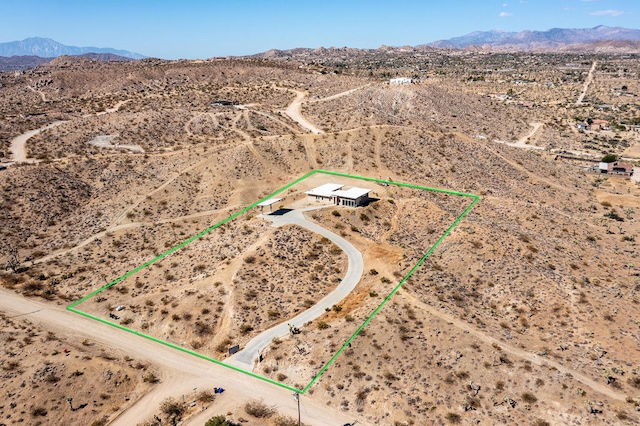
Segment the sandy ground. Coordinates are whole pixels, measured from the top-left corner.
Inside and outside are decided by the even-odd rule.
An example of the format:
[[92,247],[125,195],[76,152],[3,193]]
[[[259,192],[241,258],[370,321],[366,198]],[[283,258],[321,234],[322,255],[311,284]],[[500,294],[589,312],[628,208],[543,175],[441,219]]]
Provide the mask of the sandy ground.
[[[78,315],[66,310],[62,307],[24,298],[4,289],[0,289],[0,310],[12,315],[22,315],[44,328],[66,335],[81,336],[127,354],[144,359],[148,359],[163,370],[162,383],[115,419],[111,424],[126,426],[134,425],[157,412],[157,407],[169,395],[191,395],[194,388],[205,389],[221,386],[226,389],[222,403],[227,399],[233,399],[235,405],[239,406],[258,395],[269,405],[277,407],[278,411],[289,416],[297,416],[297,407],[289,391],[223,366],[215,364],[140,337]],[[334,425],[347,423],[351,418],[330,408],[317,403],[302,396],[302,401],[305,408],[305,423],[313,425]],[[209,407],[208,416],[222,414],[215,403]]]

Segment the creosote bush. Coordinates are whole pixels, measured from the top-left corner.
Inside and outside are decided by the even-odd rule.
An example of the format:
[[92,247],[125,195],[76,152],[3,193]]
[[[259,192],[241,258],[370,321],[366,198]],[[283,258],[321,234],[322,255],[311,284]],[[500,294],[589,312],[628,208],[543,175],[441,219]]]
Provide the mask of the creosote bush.
[[262,400],[251,400],[245,404],[244,408],[247,413],[252,416],[258,418],[267,418],[273,416],[275,413],[275,409],[266,405]]

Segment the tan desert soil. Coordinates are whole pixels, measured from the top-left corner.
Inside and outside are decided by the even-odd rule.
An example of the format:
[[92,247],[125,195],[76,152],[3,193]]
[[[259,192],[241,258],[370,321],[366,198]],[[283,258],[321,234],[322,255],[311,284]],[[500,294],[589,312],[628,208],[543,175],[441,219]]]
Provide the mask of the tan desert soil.
[[[417,72],[416,85],[388,86],[388,65],[360,62],[351,75],[328,62],[309,64],[250,60],[170,61],[146,60],[119,65],[65,57],[24,73],[0,74],[0,150],[7,160],[10,138],[61,119],[70,120],[27,141],[27,152],[43,162],[0,170],[0,246],[1,284],[14,292],[63,305],[78,299],[316,168],[478,194],[479,202],[303,397],[332,414],[337,410],[362,424],[585,424],[637,423],[639,303],[638,254],[640,190],[634,182],[589,172],[547,150],[553,148],[592,152],[594,158],[636,149],[638,135],[629,126],[640,113],[632,95],[638,93],[637,61],[612,55],[451,55],[431,51],[418,59],[399,54],[394,72]],[[143,270],[80,307],[102,316],[114,313],[137,330],[221,357],[226,347],[294,314],[330,289],[344,267],[344,258],[312,233],[294,228],[273,229],[253,211]],[[256,371],[291,386],[304,387],[464,210],[472,199],[317,174],[312,180],[284,192],[283,207],[305,204],[304,190],[327,181],[372,188],[376,201],[357,209],[332,207],[307,213],[306,217],[343,236],[362,252],[366,271],[356,290],[339,305],[302,327],[301,334],[273,341]],[[73,412],[59,390],[63,381],[76,382],[79,396],[92,385],[87,374],[69,378],[85,361],[53,353],[55,341],[46,341],[46,324],[24,326],[37,334],[29,337],[15,318],[6,329],[19,334],[5,346],[12,351],[43,347],[37,362],[19,362],[25,376],[36,379],[47,361],[60,375],[59,385],[36,383],[57,395],[55,402],[13,380],[11,392],[20,395],[23,424],[33,420],[30,406]],[[189,378],[148,394],[150,403],[129,412],[140,421],[160,413],[160,401],[192,383]],[[302,91],[302,116],[327,133],[313,135],[282,113]],[[118,135],[114,142],[143,146],[145,154],[88,146],[87,142],[100,135]],[[206,413],[248,418],[238,403],[219,398]],[[493,139],[515,143],[533,131],[530,123],[544,123],[530,142],[546,149],[534,150],[498,143]],[[608,119],[611,130],[577,132],[577,120]],[[97,412],[79,423],[102,419],[116,399],[90,400]],[[91,352],[95,378],[116,362]],[[593,59],[598,63],[582,104],[575,106]],[[213,106],[215,100],[237,102],[237,106]],[[118,354],[118,368],[133,368]],[[77,351],[93,349],[69,340]]]

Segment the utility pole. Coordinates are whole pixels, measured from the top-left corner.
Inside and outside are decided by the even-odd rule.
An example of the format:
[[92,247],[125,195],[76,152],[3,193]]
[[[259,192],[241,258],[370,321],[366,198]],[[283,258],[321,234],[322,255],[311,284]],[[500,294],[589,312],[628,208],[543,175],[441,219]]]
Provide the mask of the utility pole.
[[297,401],[298,415],[298,426],[301,426],[300,406],[299,395],[300,394],[296,392],[293,396],[296,401]]

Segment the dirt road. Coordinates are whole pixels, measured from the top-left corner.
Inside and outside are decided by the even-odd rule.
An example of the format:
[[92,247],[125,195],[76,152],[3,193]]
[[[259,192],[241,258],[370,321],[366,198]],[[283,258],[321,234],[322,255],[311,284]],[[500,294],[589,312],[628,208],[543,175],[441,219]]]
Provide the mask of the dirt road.
[[[160,384],[121,413],[111,424],[115,426],[128,426],[137,424],[157,413],[158,405],[167,397],[193,396],[194,388],[201,390],[221,386],[227,390],[220,399],[210,405],[206,416],[225,414],[229,409],[229,400],[233,402],[232,406],[236,408],[252,398],[262,398],[266,404],[273,406],[282,414],[297,418],[297,407],[290,391],[220,365],[193,356],[152,341],[81,316],[66,310],[63,306],[47,303],[34,299],[28,299],[4,289],[0,289],[0,310],[11,316],[21,315],[43,328],[64,336],[73,336],[74,340],[85,339],[104,348],[115,356],[120,357],[127,355],[135,359],[149,361],[162,370]],[[348,417],[340,412],[317,402],[306,396],[301,396],[301,404],[304,408],[303,420],[307,425],[330,426],[340,425],[352,420],[353,414]]]
[[300,91],[294,90],[297,95],[293,102],[288,106],[285,112],[290,118],[298,123],[302,127],[308,130],[312,133],[316,134],[320,134],[325,133],[319,129],[303,117],[301,113],[301,106],[303,102],[306,97],[305,93]]
[[584,84],[583,89],[581,93],[576,102],[577,107],[578,106],[582,104],[587,92],[588,88],[592,81],[595,70],[596,69],[597,61],[594,61],[587,77]]
[[67,121],[57,121],[41,128],[29,131],[12,139],[10,143],[10,150],[13,155],[13,161],[17,163],[20,162],[35,162],[35,160],[27,160],[26,147],[26,142],[32,137],[38,134],[43,131],[60,125]]
[[[36,162],[36,160],[28,160],[26,152],[26,142],[32,137],[43,131],[60,125],[68,121],[57,121],[41,128],[29,131],[12,139],[10,143],[10,150],[12,153],[13,161],[17,163],[20,162]],[[116,112],[121,106],[130,100],[125,100],[117,103],[114,107],[98,113],[95,115],[101,115]],[[44,94],[40,93],[45,101]],[[35,90],[31,87],[29,88],[35,92]],[[131,147],[126,148],[130,149]]]
[[507,142],[495,139],[494,142],[500,143],[517,148],[530,149],[544,150],[546,148],[540,146],[532,145],[527,143],[538,131],[538,130],[545,125],[542,123],[529,123],[533,128],[529,133],[521,138],[516,142]]
[[328,101],[340,98],[341,97],[349,95],[357,91],[367,87],[371,85],[371,83],[367,84],[359,87],[342,92],[323,98],[317,99],[313,99],[308,101],[309,103],[322,102]]
[[293,318],[261,333],[248,342],[242,350],[226,360],[225,363],[250,371],[253,371],[254,361],[262,350],[270,344],[274,338],[286,336],[289,332],[288,323],[296,327],[301,327],[306,323],[315,319],[325,313],[325,309],[338,304],[353,291],[362,276],[364,269],[362,254],[353,245],[343,238],[324,228],[306,219],[302,212],[317,209],[316,207],[306,209],[294,210],[282,215],[264,215],[263,217],[271,220],[276,227],[293,224],[307,229],[328,239],[344,251],[348,258],[348,266],[346,274],[338,286],[330,293],[310,308]]

